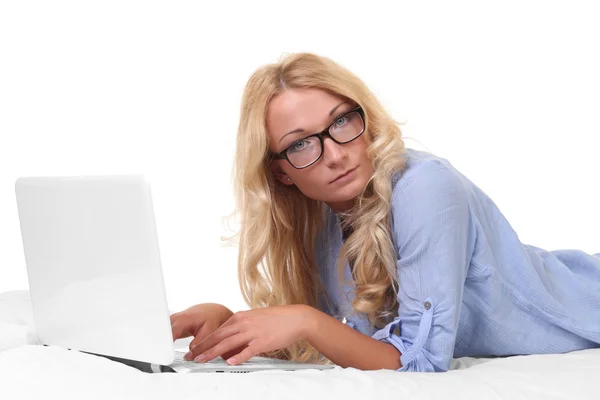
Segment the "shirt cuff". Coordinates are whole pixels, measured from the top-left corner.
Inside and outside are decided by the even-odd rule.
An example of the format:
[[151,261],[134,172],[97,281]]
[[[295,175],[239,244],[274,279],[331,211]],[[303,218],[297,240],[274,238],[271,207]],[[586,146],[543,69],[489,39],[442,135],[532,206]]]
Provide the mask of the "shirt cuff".
[[[417,372],[434,371],[433,365],[428,360],[426,356],[428,353],[423,347],[428,338],[432,326],[434,302],[429,296],[423,303],[423,311],[419,325],[418,333],[411,345],[407,346],[408,339],[402,336],[401,318],[397,317],[385,327],[375,333],[372,337],[377,340],[392,344],[401,354],[400,358],[402,367],[396,371],[402,372],[409,371]],[[397,326],[399,335],[393,333]]]

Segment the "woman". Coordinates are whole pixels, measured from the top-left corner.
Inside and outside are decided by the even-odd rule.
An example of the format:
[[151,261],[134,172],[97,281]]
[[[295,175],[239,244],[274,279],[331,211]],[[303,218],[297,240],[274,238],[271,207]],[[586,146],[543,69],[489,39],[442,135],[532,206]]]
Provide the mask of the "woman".
[[447,371],[452,357],[555,353],[600,347],[600,254],[590,255],[578,250],[549,251],[523,244],[491,199],[445,159],[404,147],[400,129],[360,79],[329,59],[310,54],[296,54],[257,70],[248,82],[243,96],[235,165],[237,198],[242,220],[238,268],[241,290],[251,310],[233,314],[226,307],[214,304],[200,304],[171,317],[174,339],[194,335],[187,358],[202,362],[222,355],[231,364],[241,363],[260,353],[302,361],[331,362],[344,367],[409,371]]

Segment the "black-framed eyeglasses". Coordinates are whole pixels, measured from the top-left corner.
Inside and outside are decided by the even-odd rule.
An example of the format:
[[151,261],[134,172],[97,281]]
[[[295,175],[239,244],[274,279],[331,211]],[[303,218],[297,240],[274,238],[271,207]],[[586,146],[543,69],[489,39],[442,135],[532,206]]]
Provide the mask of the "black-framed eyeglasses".
[[324,130],[296,141],[284,150],[278,153],[273,153],[273,157],[277,159],[286,159],[295,169],[303,169],[315,163],[322,157],[324,146],[324,138],[328,137],[338,144],[346,144],[360,137],[365,131],[364,110],[360,106],[339,116]]

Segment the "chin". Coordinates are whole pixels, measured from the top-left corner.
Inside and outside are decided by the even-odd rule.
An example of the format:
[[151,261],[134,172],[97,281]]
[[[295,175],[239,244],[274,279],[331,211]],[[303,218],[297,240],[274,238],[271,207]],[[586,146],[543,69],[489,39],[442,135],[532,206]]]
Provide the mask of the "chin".
[[353,182],[335,191],[332,195],[329,201],[334,202],[344,202],[352,200],[359,196],[362,192],[367,183],[367,181],[362,182],[357,180],[356,182]]

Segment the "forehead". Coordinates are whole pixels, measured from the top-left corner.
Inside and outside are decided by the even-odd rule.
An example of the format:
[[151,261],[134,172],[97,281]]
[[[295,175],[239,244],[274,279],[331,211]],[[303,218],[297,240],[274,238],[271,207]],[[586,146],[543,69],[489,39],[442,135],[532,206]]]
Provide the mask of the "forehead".
[[330,111],[345,99],[322,90],[309,88],[310,89],[290,89],[286,90],[271,100],[268,110],[267,117],[267,130],[272,141],[276,143],[288,132],[298,129],[302,129],[308,132],[311,132],[322,129],[331,121]]

